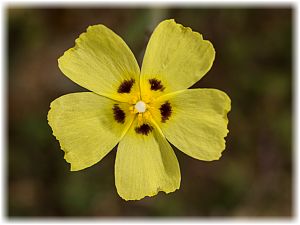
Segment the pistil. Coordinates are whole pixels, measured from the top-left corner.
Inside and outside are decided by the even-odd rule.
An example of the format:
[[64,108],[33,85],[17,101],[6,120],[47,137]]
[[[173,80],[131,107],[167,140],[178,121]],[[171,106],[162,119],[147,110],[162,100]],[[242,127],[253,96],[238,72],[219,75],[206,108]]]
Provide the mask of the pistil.
[[144,113],[145,112],[147,107],[146,108],[146,104],[142,101],[138,101],[135,105],[135,110],[139,113]]

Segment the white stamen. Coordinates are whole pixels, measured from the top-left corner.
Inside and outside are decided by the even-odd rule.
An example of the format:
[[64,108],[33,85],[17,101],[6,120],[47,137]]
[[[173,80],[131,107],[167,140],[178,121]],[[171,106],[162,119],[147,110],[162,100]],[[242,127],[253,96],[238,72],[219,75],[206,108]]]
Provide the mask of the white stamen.
[[146,110],[146,104],[142,101],[138,101],[135,105],[135,109],[140,113],[144,113]]

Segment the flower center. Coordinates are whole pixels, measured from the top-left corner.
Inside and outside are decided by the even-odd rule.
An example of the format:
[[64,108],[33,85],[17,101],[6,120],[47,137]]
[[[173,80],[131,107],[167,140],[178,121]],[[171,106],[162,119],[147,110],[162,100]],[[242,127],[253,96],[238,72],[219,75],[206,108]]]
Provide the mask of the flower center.
[[146,110],[146,104],[142,101],[138,101],[135,105],[135,109],[140,113],[144,113]]

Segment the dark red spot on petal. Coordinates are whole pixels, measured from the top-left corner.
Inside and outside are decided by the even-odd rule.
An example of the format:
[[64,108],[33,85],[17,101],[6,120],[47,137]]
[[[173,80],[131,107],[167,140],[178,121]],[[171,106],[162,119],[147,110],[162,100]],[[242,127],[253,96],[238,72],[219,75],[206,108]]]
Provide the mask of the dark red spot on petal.
[[132,87],[135,82],[136,81],[132,78],[128,80],[124,80],[120,85],[118,89],[118,93],[130,93]]
[[154,79],[149,79],[150,86],[151,90],[158,91],[156,90],[164,91],[165,87],[163,86],[161,81],[157,79],[153,78]]
[[115,104],[113,108],[114,118],[118,123],[122,123],[122,125],[125,121],[125,116],[126,118],[124,111],[117,105],[119,104]]
[[143,124],[140,126],[135,128],[136,133],[144,135],[148,135],[153,129],[153,127],[147,124]]
[[163,123],[167,121],[165,120],[168,120],[172,113],[172,109],[171,105],[168,101],[161,105],[162,106],[158,109],[160,109],[161,117],[161,122],[163,122]]

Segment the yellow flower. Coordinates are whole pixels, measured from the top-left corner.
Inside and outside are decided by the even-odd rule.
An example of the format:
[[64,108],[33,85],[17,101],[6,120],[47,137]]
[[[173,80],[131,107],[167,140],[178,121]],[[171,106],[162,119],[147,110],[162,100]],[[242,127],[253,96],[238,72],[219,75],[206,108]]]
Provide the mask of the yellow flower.
[[230,110],[230,99],[224,92],[214,89],[187,89],[204,76],[211,68],[215,55],[214,47],[198,33],[171,20],[165,20],[156,27],[149,41],[145,54],[142,66],[140,70],[133,54],[123,40],[111,30],[102,25],[90,26],[76,41],[76,45],[67,51],[58,59],[59,67],[64,74],[73,81],[92,92],[73,93],[62,96],[51,103],[51,108],[48,114],[48,121],[65,154],[65,160],[71,164],[71,171],[81,170],[97,163],[119,143],[116,156],[115,167],[115,184],[119,195],[126,200],[138,200],[147,196],[156,195],[160,190],[168,193],[179,189],[181,176],[178,161],[168,141],[188,155],[196,159],[208,161],[219,159],[224,148],[228,122],[227,114]]

